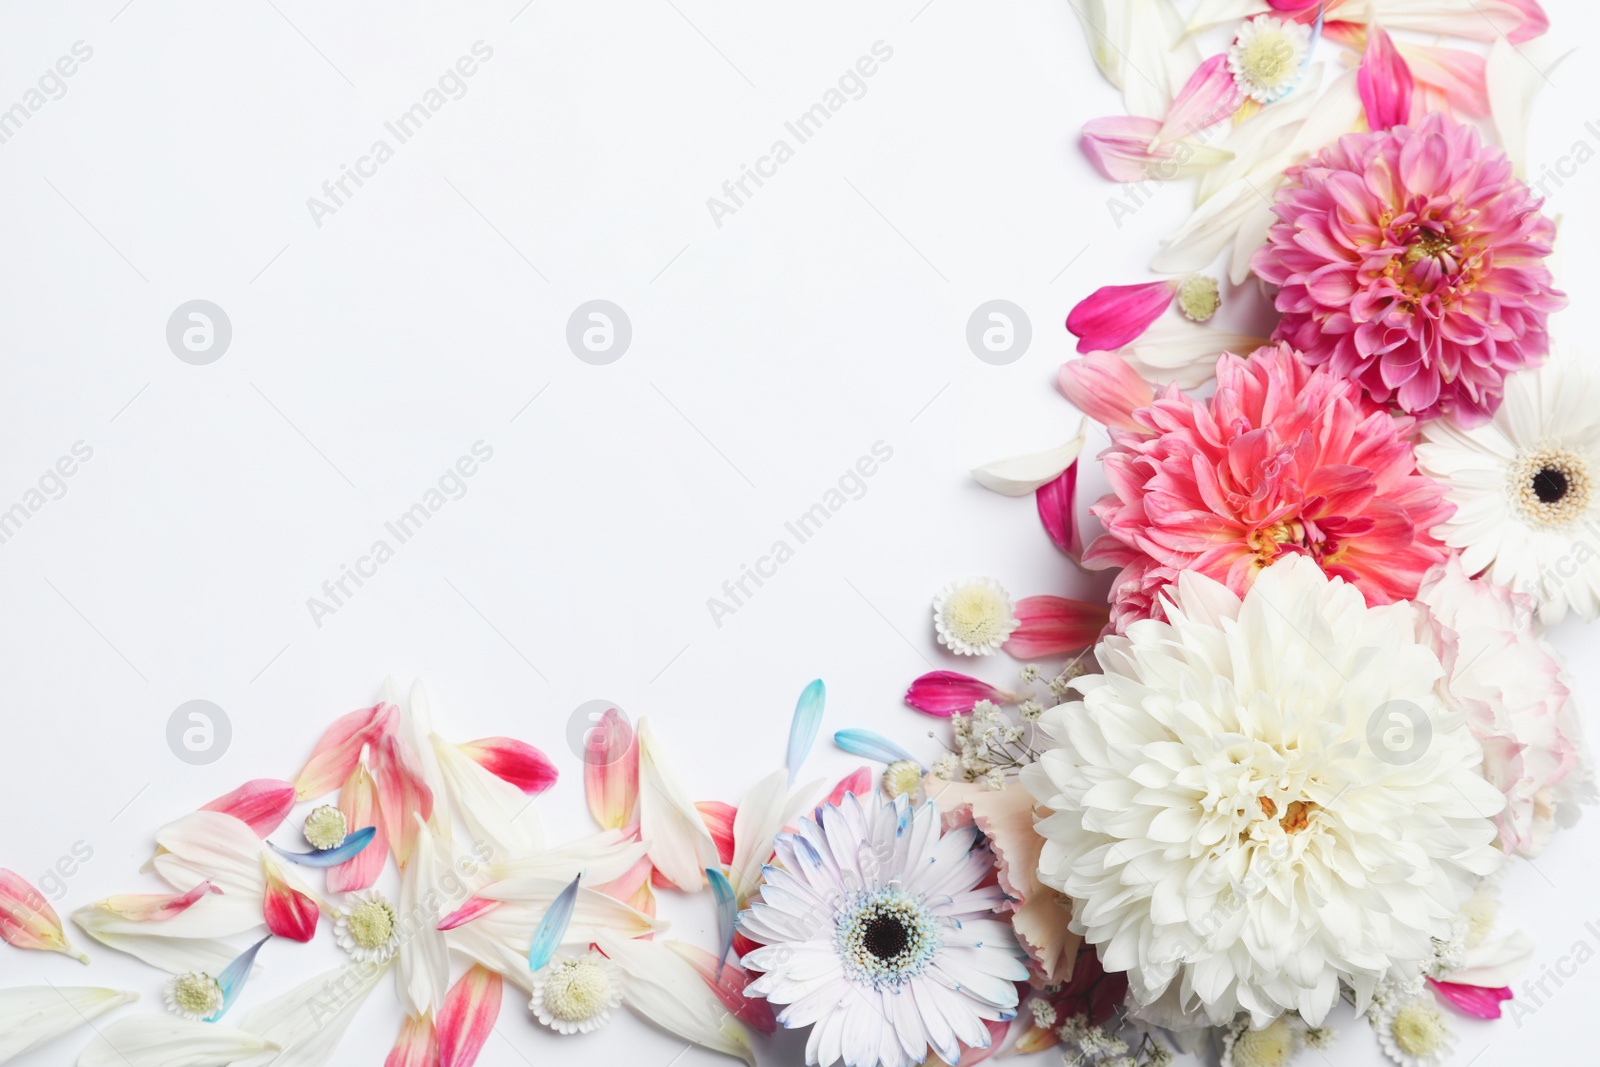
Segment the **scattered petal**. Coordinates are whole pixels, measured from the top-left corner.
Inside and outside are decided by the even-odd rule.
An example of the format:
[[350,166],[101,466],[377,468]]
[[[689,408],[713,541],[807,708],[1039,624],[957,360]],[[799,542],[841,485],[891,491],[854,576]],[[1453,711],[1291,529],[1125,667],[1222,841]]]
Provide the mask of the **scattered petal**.
[[825,703],[825,687],[821,679],[815,679],[806,686],[798,700],[791,722],[787,753],[788,782],[792,785],[793,781],[814,743],[819,730]]
[[118,1019],[99,1029],[96,1038],[79,1057],[76,1067],[221,1067],[255,1061],[255,1057],[266,1053],[268,1063],[279,1047],[272,1042],[249,1032],[163,1014],[138,1014]]
[[206,895],[212,893],[220,894],[222,890],[206,879],[185,893],[165,895],[161,894],[128,894],[111,896],[99,902],[100,907],[130,922],[163,922],[183,913]]
[[491,737],[459,745],[460,750],[492,774],[515,786],[527,795],[536,795],[545,791],[555,784],[559,775],[556,767],[545,754],[532,746],[514,739],[502,737]]
[[500,975],[476,963],[451,988],[439,1013],[438,1022],[439,1067],[472,1067],[494,1026],[502,1006],[503,981]]
[[648,853],[657,870],[678,888],[690,893],[704,886],[704,869],[717,863],[716,847],[703,821],[676,775],[666,763],[647,721],[641,718],[637,734],[639,761],[639,821],[642,838],[649,843]]
[[1133,417],[1133,412],[1150,405],[1154,399],[1154,389],[1126,360],[1112,351],[1087,354],[1063,364],[1058,375],[1058,388],[1074,407],[1096,421],[1113,428],[1143,430]]
[[340,717],[320,738],[310,759],[295,780],[297,800],[305,800],[329,794],[342,785],[359,759],[364,747],[375,745],[379,737],[391,730],[398,718],[398,708],[388,704],[379,704],[370,708],[357,710]]
[[22,877],[9,870],[0,868],[0,937],[17,948],[55,952],[69,956],[87,964],[88,958],[69,944],[59,917],[43,895]]
[[253,971],[256,957],[270,937],[264,937],[243,952],[218,974],[216,980],[223,993],[223,1002],[219,1009],[204,1021],[214,1023],[221,1019],[236,1001]]
[[1427,981],[1430,987],[1441,997],[1458,1010],[1481,1019],[1496,1019],[1502,1016],[1501,1002],[1514,998],[1512,990],[1506,987],[1489,988],[1436,980],[1430,977]]
[[293,783],[271,779],[257,779],[248,782],[237,789],[203,806],[202,810],[228,814],[248,824],[258,836],[264,838],[278,828],[296,804],[296,790]]
[[725,866],[732,862],[735,847],[734,828],[737,810],[734,806],[720,801],[699,801],[694,804],[701,816],[716,846],[719,862]]
[[776,1031],[778,1025],[771,1005],[763,998],[752,998],[745,995],[745,989],[753,979],[752,975],[736,963],[722,961],[697,946],[675,939],[662,942],[691,965],[726,1008],[738,1019],[759,1032],[770,1035]]
[[862,798],[872,793],[875,776],[870,768],[863,766],[840,780],[822,804],[836,806],[842,803],[844,796],[852,794]]
[[720,951],[718,960],[725,960],[732,945],[735,931],[735,921],[739,908],[739,902],[732,885],[719,869],[712,867],[705,870],[717,908]]
[[546,911],[534,932],[528,955],[529,970],[536,972],[541,970],[548,964],[565,937],[571,920],[582,875],[580,872],[555,898]]
[[1138,338],[1171,304],[1176,291],[1176,285],[1168,279],[1139,284],[1103,286],[1074,306],[1066,320],[1066,329],[1079,339],[1077,346],[1078,352],[1105,351],[1120,347]]
[[1059,477],[1038,489],[1035,494],[1036,508],[1047,534],[1058,549],[1076,562],[1081,560],[1083,545],[1076,517],[1076,491],[1079,461],[1075,460]]
[[1075,654],[1093,645],[1109,621],[1110,610],[1107,604],[1096,604],[1051,596],[1034,596],[1018,601],[1017,614],[1021,624],[1004,646],[1007,653],[1020,660],[1040,659],[1063,654]]
[[974,478],[987,489],[1009,496],[1025,496],[1058,477],[1077,459],[1085,440],[1084,427],[1080,425],[1077,435],[1062,445],[1045,451],[1018,456],[991,463],[972,471]]
[[89,987],[61,987],[47,985],[0,990],[0,1063],[5,1063],[52,1040],[89,1024],[96,1018],[139,998],[136,993]]
[[921,675],[913,681],[905,696],[905,703],[914,708],[927,714],[943,718],[969,712],[976,703],[987,700],[1001,705],[1012,702],[1013,696],[975,677],[948,670],[938,670]]
[[625,1003],[648,1020],[692,1043],[738,1058],[755,1067],[748,1030],[709,988],[691,964],[661,943],[620,938],[610,932],[600,932],[596,944],[628,977],[624,990]]
[[263,914],[267,927],[272,934],[303,943],[311,941],[315,934],[320,915],[318,904],[313,898],[291,886],[284,880],[281,869],[264,854],[262,858],[266,882],[263,898]]
[[380,827],[398,866],[403,868],[408,862],[418,834],[417,814],[425,822],[432,816],[432,792],[422,777],[420,764],[409,744],[395,733],[388,732],[378,739],[372,750],[372,772],[378,788]]
[[[386,840],[374,833],[369,844],[344,862],[330,869],[325,877],[328,892],[345,893],[369,889],[374,885],[385,867],[389,852]],[[380,819],[377,785],[371,774],[366,758],[361,758],[352,770],[340,791],[339,808],[345,815],[347,827],[375,827]]]
[[622,829],[632,821],[639,790],[639,758],[637,737],[629,724],[617,709],[609,709],[601,715],[597,723],[586,732],[584,740],[584,777],[589,810],[604,830]]
[[[226,1062],[232,1067],[323,1067],[331,1061],[351,1022],[380,980],[390,972],[387,966],[353,963],[311,979],[251,1011],[243,1021],[243,1028],[282,1050]],[[107,1061],[102,1067],[124,1067],[118,1061]],[[172,1067],[164,1063],[151,1067]]]
[[329,849],[304,853],[289,851],[271,842],[266,842],[272,850],[285,859],[300,865],[317,868],[331,868],[347,862],[367,848],[377,834],[377,827],[368,826],[352,832],[341,845]]
[[854,755],[886,764],[904,761],[915,763],[920,762],[895,742],[873,731],[862,729],[847,729],[835,732],[834,739],[838,747]]
[[404,1020],[396,1042],[385,1060],[384,1067],[439,1067],[439,1049],[436,1029],[431,1016],[426,1014],[421,1016],[407,1016]]

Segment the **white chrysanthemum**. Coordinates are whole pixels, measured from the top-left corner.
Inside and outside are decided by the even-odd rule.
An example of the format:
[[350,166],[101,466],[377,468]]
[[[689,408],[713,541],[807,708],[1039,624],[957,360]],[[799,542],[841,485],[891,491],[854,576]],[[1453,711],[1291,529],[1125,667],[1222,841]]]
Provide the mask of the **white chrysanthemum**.
[[951,583],[934,599],[934,619],[938,642],[959,655],[989,655],[998,650],[1016,629],[1019,623],[1008,595],[1001,585],[992,579],[979,578]]
[[1300,82],[1310,45],[1310,30],[1306,25],[1262,14],[1242,24],[1235,40],[1228,52],[1228,66],[1240,90],[1258,103],[1269,104],[1287,95]]
[[382,963],[388,961],[399,951],[401,939],[397,914],[391,904],[377,891],[353,894],[351,906],[341,911],[335,925],[337,943],[356,961],[366,963]]
[[168,1009],[178,1016],[195,1021],[203,1021],[221,1009],[224,1002],[224,992],[215,977],[203,972],[191,972],[173,977],[165,986],[165,999]]
[[562,1034],[588,1033],[607,1025],[612,1011],[622,1002],[622,972],[599,952],[591,951],[581,956],[558,955],[535,976],[530,1010],[542,1024]]
[[744,965],[764,972],[745,992],[783,1006],[776,1019],[787,1028],[811,1026],[806,1053],[807,1064],[828,1065],[842,1060],[851,1067],[910,1067],[923,1062],[930,1048],[950,1064],[960,1060],[960,1044],[985,1049],[991,1041],[985,1022],[1013,1019],[1019,1003],[1014,983],[1028,977],[1023,954],[1008,923],[993,917],[1006,898],[998,885],[980,886],[994,869],[994,860],[970,825],[941,835],[939,811],[930,802],[914,808],[904,796],[887,801],[879,793],[865,800],[848,793],[840,804],[823,807],[820,824],[803,818],[797,831],[780,834],[775,842],[778,865],[767,867],[760,898],[738,917],[741,931],[764,946],[744,956]]
[[1241,1010],[1260,1028],[1290,1010],[1317,1026],[1349,983],[1363,1008],[1378,980],[1395,966],[1417,968],[1432,957],[1434,936],[1445,936],[1478,877],[1500,865],[1493,819],[1505,800],[1479,773],[1483,752],[1460,716],[1449,715],[1436,689],[1442,670],[1414,604],[1367,607],[1360,591],[1297,555],[1262,570],[1244,599],[1192,571],[1181,575],[1165,621],[1144,620],[1098,646],[1103,673],[1074,681],[1083,699],[1049,711],[1040,724],[1058,743],[1023,773],[1027,786],[1053,813],[1041,821],[1041,880],[1073,898],[1072,928],[1097,947],[1107,971],[1128,971],[1133,998],[1159,1016],[1227,1026]]
[[1440,1067],[1452,1051],[1456,1040],[1433,996],[1422,996],[1374,1012],[1370,1020],[1385,1054],[1402,1067]]
[[1433,533],[1460,552],[1464,569],[1534,598],[1542,622],[1557,623],[1571,610],[1590,620],[1600,615],[1600,379],[1570,358],[1553,357],[1544,367],[1508,375],[1502,404],[1491,422],[1465,430],[1442,418],[1427,422],[1416,450],[1419,470],[1443,484],[1457,512]]

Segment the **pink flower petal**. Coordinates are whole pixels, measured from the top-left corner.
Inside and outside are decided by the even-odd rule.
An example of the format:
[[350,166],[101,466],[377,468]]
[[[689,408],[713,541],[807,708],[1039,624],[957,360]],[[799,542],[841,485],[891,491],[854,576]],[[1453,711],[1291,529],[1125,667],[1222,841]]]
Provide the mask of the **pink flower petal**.
[[1081,561],[1083,545],[1076,517],[1076,491],[1079,460],[1075,461],[1057,478],[1038,489],[1035,494],[1037,511],[1047,534],[1056,547],[1076,562]]
[[1111,428],[1144,431],[1134,417],[1133,413],[1154,403],[1154,389],[1120,356],[1111,352],[1093,352],[1063,364],[1058,375],[1058,388],[1075,407],[1089,417]]
[[1165,141],[1192,136],[1234,114],[1243,103],[1245,96],[1229,68],[1227,53],[1219,53],[1204,61],[1178,93],[1157,134],[1158,139]]
[[639,758],[636,734],[617,709],[608,709],[585,735],[584,778],[589,809],[603,830],[622,829],[632,821],[639,790]]
[[43,895],[21,876],[12,871],[0,868],[0,937],[17,948],[56,952],[73,957],[87,965],[88,958],[68,944],[60,918]]
[[[654,868],[647,856],[643,857],[621,876],[610,882],[592,887],[596,891],[628,905],[644,914],[654,917],[656,913],[655,897],[652,886],[655,875]],[[671,883],[662,883],[669,887]]]
[[[385,867],[389,854],[389,846],[384,834],[378,833],[363,850],[350,859],[327,870],[325,883],[329,892],[346,893],[370,888],[375,883]],[[347,832],[381,824],[378,789],[365,761],[358,761],[340,791],[339,808],[345,815]]]
[[1429,977],[1428,983],[1440,997],[1462,1012],[1483,1019],[1496,1019],[1502,1016],[1501,1003],[1514,997],[1509,987],[1489,988],[1436,980]]
[[1011,695],[979,679],[953,671],[939,670],[924,674],[913,681],[905,696],[905,702],[910,706],[927,714],[942,717],[970,712],[975,703],[987,700],[998,704],[1011,703]]
[[439,1050],[438,1067],[472,1067],[497,1020],[502,1004],[503,978],[479,964],[474,964],[450,990],[439,1013],[437,1027]]
[[475,897],[470,899],[460,908],[440,920],[435,928],[441,931],[450,931],[471,922],[500,908],[504,901]]
[[360,757],[363,748],[374,744],[381,735],[391,730],[398,719],[398,709],[393,705],[379,704],[371,708],[357,710],[340,717],[320,738],[310,759],[295,780],[297,798],[303,800],[327,795],[341,786]]
[[396,1042],[385,1060],[384,1067],[438,1067],[439,1055],[436,1031],[431,1016],[426,1014],[419,1017],[408,1016],[403,1022],[401,1030]]
[[296,804],[296,789],[293,783],[270,779],[257,779],[248,782],[237,789],[203,806],[202,810],[217,812],[234,816],[249,825],[256,834],[264,839],[278,828]]
[[1356,82],[1371,130],[1385,130],[1411,121],[1414,80],[1410,69],[1387,32],[1375,25],[1369,29],[1366,46]]
[[695,804],[716,846],[720,863],[727,865],[731,863],[734,852],[733,824],[738,810],[732,805],[718,801],[702,801]]
[[854,794],[860,797],[867,797],[872,793],[875,776],[869,767],[863,766],[840,780],[824,802],[824,804],[838,806],[846,794]]
[[425,822],[432,816],[432,793],[423,779],[419,764],[409,745],[394,732],[386,732],[378,740],[372,752],[372,774],[377,786],[381,831],[398,865],[404,867],[409,859],[419,833],[418,816]]
[[315,934],[320,915],[318,904],[305,894],[287,884],[275,861],[264,855],[263,860],[266,882],[263,898],[263,913],[266,925],[273,935],[303,943],[311,941]]
[[1507,35],[1510,44],[1520,44],[1540,36],[1548,32],[1550,24],[1548,16],[1537,0],[1503,0],[1504,4],[1520,12],[1523,17],[1521,23]]
[[1136,340],[1170,305],[1177,289],[1171,281],[1156,281],[1143,284],[1101,287],[1074,307],[1066,318],[1066,329],[1079,339],[1077,348],[1080,353],[1111,350]]
[[532,746],[514,739],[502,737],[492,737],[466,743],[459,746],[464,753],[493,774],[515,786],[527,795],[535,795],[543,792],[555,784],[559,772],[546,755]]
[[763,1034],[773,1034],[778,1026],[772,1007],[765,998],[750,998],[745,995],[745,990],[754,977],[736,963],[718,961],[713,954],[687,942],[669,939],[665,944],[694,967],[706,984],[733,1016]]
[[1080,145],[1087,159],[1108,180],[1119,182],[1137,182],[1178,177],[1182,170],[1178,145],[1157,142],[1162,126],[1158,120],[1133,116],[1110,116],[1091,120],[1083,126]]
[[1020,625],[1003,647],[1006,653],[1019,660],[1039,659],[1057,655],[1077,653],[1093,645],[1109,621],[1109,606],[1050,596],[1026,597],[1017,603],[1016,612]]
[[222,890],[207,879],[183,894],[128,894],[111,896],[99,902],[98,907],[116,914],[123,919],[133,922],[163,922],[181,914],[209,893],[221,894]]

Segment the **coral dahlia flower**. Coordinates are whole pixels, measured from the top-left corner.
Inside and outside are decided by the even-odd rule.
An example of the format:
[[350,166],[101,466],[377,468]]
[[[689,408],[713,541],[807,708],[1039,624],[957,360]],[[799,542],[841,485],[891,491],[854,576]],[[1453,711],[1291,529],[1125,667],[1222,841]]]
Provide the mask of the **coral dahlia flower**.
[[1132,414],[1139,430],[1111,429],[1112,445],[1102,456],[1112,491],[1091,508],[1108,530],[1084,554],[1086,565],[1122,568],[1112,591],[1112,623],[1120,633],[1135,619],[1160,615],[1159,593],[1184,569],[1200,572],[1242,595],[1262,569],[1284,555],[1304,555],[1359,589],[1372,606],[1413,598],[1424,573],[1447,555],[1429,530],[1454,512],[1439,485],[1418,473],[1409,439],[1415,420],[1386,412],[1366,398],[1355,383],[1305,363],[1289,346],[1262,347],[1247,358],[1224,353],[1217,365],[1217,391],[1204,401],[1170,387],[1149,406]]
[[1426,418],[1448,413],[1465,422],[1482,422],[1498,408],[1506,374],[1542,362],[1547,353],[1546,318],[1565,304],[1545,264],[1556,231],[1525,183],[1513,177],[1511,164],[1499,148],[1483,144],[1475,129],[1433,112],[1416,125],[1345,136],[1290,172],[1274,203],[1277,222],[1251,262],[1256,274],[1280,287],[1275,304],[1283,316],[1274,338],[1295,345],[1309,362],[1359,382],[1374,399]]

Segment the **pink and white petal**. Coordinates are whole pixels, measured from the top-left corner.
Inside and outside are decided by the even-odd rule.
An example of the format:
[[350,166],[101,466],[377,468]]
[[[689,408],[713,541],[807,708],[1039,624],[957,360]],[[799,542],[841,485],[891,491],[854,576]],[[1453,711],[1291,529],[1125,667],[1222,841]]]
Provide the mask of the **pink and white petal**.
[[1369,27],[1366,45],[1358,75],[1358,90],[1362,100],[1369,128],[1375,131],[1386,130],[1411,121],[1414,89],[1414,80],[1411,70],[1390,36],[1380,25]]
[[1164,141],[1190,137],[1229,117],[1238,110],[1245,97],[1229,67],[1227,53],[1219,53],[1202,62],[1181,89],[1163,120],[1157,138]]
[[439,1067],[439,1051],[436,1030],[431,1015],[418,1016],[408,1016],[404,1019],[397,1041],[384,1061],[384,1067]]
[[327,729],[317,743],[312,755],[295,780],[297,799],[304,800],[327,795],[341,786],[360,757],[363,748],[375,744],[380,736],[394,728],[398,718],[398,709],[390,704],[380,704],[351,712],[339,718]]
[[1080,353],[1115,349],[1131,342],[1143,334],[1155,320],[1169,308],[1176,294],[1176,284],[1169,279],[1138,284],[1102,286],[1071,308],[1066,320],[1066,329],[1078,338],[1077,348]]
[[281,1048],[281,1052],[271,1052],[230,1062],[229,1067],[325,1067],[332,1059],[349,1026],[381,979],[389,973],[389,965],[351,964],[313,978],[252,1010],[244,1019],[240,1027]]
[[314,938],[320,916],[318,902],[308,894],[290,885],[280,863],[263,853],[262,860],[265,877],[265,891],[263,897],[263,915],[267,928],[273,935],[301,943],[309,942]]
[[972,470],[972,476],[984,487],[1007,496],[1026,496],[1058,477],[1076,460],[1082,449],[1086,438],[1085,426],[1081,421],[1077,435],[1062,445],[1039,452],[1025,454],[993,462]]
[[638,726],[640,831],[654,867],[678,888],[692,893],[705,885],[704,869],[717,865],[716,847],[702,819],[675,772],[667,761],[646,720],[641,718]]
[[516,787],[525,794],[536,795],[545,791],[555,784],[558,776],[557,768],[543,752],[521,741],[504,737],[492,737],[466,743],[459,746],[465,754],[491,773]]
[[603,830],[621,829],[634,821],[639,789],[639,756],[636,736],[631,726],[617,709],[607,709],[585,735],[584,772],[585,787],[589,810]]
[[1010,655],[1019,660],[1041,659],[1064,654],[1075,654],[1093,645],[1108,623],[1110,615],[1109,606],[1051,596],[1035,596],[1022,599],[1016,606],[1016,616],[1021,624],[1002,647]]
[[[446,935],[433,923],[423,921],[417,923],[399,955],[397,965],[397,988],[409,1014],[416,1015],[439,1013],[438,1018],[443,1021],[442,1009],[450,983],[450,962]],[[436,834],[418,815],[419,830],[414,858],[401,873],[398,905],[402,916],[425,916],[437,913],[438,901],[451,899],[445,876],[451,873],[439,850]]]
[[754,977],[737,964],[719,960],[712,954],[693,944],[670,938],[662,943],[688,962],[727,1009],[738,1019],[763,1034],[775,1033],[777,1023],[771,1005],[766,998],[747,996],[747,989]]
[[45,897],[24,878],[12,871],[0,867],[0,938],[17,948],[54,952],[69,956],[87,964],[89,958],[69,944],[60,919]]
[[1143,427],[1132,417],[1134,412],[1154,402],[1154,388],[1124,359],[1115,352],[1092,352],[1062,364],[1057,382],[1060,391],[1083,414],[1109,427],[1143,431]]
[[503,978],[480,964],[474,964],[449,991],[438,1017],[439,1067],[471,1067],[476,1061],[500,1013],[503,997]]
[[127,894],[108,897],[99,902],[98,906],[130,922],[163,922],[183,913],[209,893],[222,893],[220,889],[208,880],[199,883],[192,889],[184,893],[172,894]]
[[724,1005],[719,997],[707,987],[691,964],[661,943],[624,939],[605,931],[597,939],[598,948],[625,973],[624,1002],[649,1021],[690,1042],[742,1059],[751,1067],[756,1067],[749,1031]]
[[418,832],[417,814],[425,822],[431,818],[433,809],[432,792],[424,780],[418,760],[408,743],[392,730],[378,738],[372,750],[372,774],[378,788],[380,828],[398,865],[403,868],[409,860]]
[[[381,821],[377,784],[373,779],[365,752],[341,788],[338,807],[345,815],[348,833],[371,826],[379,826]],[[325,883],[329,892],[346,893],[367,889],[374,885],[387,863],[389,848],[385,835],[376,834],[363,850],[350,859],[327,870]]]
[[[595,891],[611,897],[651,917],[656,916],[656,906],[652,884],[653,867],[647,857],[641,859],[627,872],[617,878],[593,887]],[[731,856],[731,832],[730,828],[729,848]]]
[[735,846],[728,877],[740,909],[746,907],[759,886],[763,868],[772,857],[774,840],[786,825],[812,809],[826,792],[826,782],[820,779],[799,787],[790,793],[787,771],[779,770],[771,773],[750,789],[738,807],[733,827]]
[[182,818],[156,831],[156,842],[165,851],[153,861],[156,873],[176,889],[187,891],[199,881],[211,880],[221,889],[224,899],[231,897],[259,898],[265,885],[260,860],[264,845],[247,824],[231,816],[215,812],[199,811]]
[[863,766],[840,780],[823,803],[827,805],[837,805],[843,802],[845,796],[853,794],[864,797],[870,795],[874,787],[875,778],[871,768]]
[[260,837],[265,838],[276,830],[292,810],[296,802],[296,790],[293,783],[272,779],[258,779],[247,782],[237,789],[204,805],[201,810],[225,813],[243,821]]
[[430,740],[455,811],[477,840],[488,846],[496,859],[538,854],[545,845],[540,817],[533,800],[515,785],[496,775],[475,760],[462,748],[449,743],[436,735]]
[[719,861],[725,866],[732,863],[735,849],[734,826],[737,810],[733,805],[720,801],[696,801],[695,805],[715,843]]

